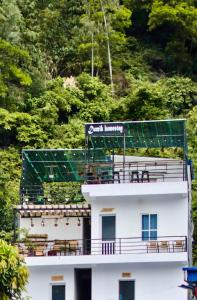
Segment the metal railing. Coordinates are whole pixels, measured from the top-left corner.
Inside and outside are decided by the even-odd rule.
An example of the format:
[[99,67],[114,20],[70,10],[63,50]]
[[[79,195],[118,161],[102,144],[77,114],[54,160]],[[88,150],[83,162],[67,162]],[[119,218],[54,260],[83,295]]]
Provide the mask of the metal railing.
[[53,256],[86,255],[98,255],[131,254],[166,253],[187,252],[187,236],[164,236],[162,237],[158,237],[157,240],[142,240],[142,238],[119,238],[112,240],[108,241],[104,241],[100,239],[95,239],[65,240],[38,240],[40,241],[30,240],[22,241],[16,244],[15,245],[19,248],[19,252],[25,256]]
[[167,159],[163,160],[134,161],[116,162],[103,162],[85,163],[76,171],[79,182],[63,182],[59,183],[55,182],[45,183],[41,185],[37,184],[26,184],[21,187],[21,203],[48,204],[83,202],[84,198],[81,192],[81,184],[104,184],[135,183],[144,183],[167,182],[183,181],[187,180],[186,162],[182,160],[170,160]]
[[184,181],[187,179],[186,172],[186,165],[184,161],[180,160],[179,161],[173,160],[157,160],[153,161],[139,161],[141,162],[133,161],[120,162],[112,163],[92,163],[86,166],[86,174],[84,174],[84,179],[87,184],[95,184],[118,183],[132,183],[163,182]]

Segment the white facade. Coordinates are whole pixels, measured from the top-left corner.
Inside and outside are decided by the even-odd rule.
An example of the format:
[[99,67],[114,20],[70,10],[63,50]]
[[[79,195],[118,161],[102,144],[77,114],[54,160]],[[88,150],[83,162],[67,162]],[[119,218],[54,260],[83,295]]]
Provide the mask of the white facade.
[[[26,262],[30,269],[30,280],[27,288],[29,296],[34,300],[53,300],[51,290],[53,285],[65,285],[66,296],[64,300],[85,300],[77,295],[75,269],[91,269],[91,298],[86,300],[121,300],[119,293],[119,281],[134,281],[135,290],[134,295],[128,300],[187,300],[187,292],[178,287],[183,280],[182,267],[188,266],[188,225],[190,221],[188,217],[190,209],[188,202],[188,182],[180,180],[168,180],[164,182],[158,179],[158,182],[138,183],[92,184],[82,185],[82,192],[87,201],[91,204],[91,252],[87,255],[65,255],[34,257],[27,257]],[[77,218],[70,218],[70,226],[65,226],[65,218],[58,220],[58,226],[54,228],[54,220],[45,220],[45,227],[41,226],[41,218],[34,219],[34,227],[31,227],[29,218],[20,218],[20,227],[28,228],[30,233],[47,233],[49,240],[58,239],[83,239],[83,223],[81,218],[81,226],[76,226]],[[149,250],[149,241],[142,239],[142,215],[157,215],[156,231],[158,248]],[[115,216],[115,240],[109,243],[113,243],[113,250],[108,253],[103,252],[103,243],[108,243],[102,241],[102,216]],[[184,248],[179,248],[177,242],[183,242]],[[167,249],[162,247],[162,241],[168,245]]]
[[[92,268],[92,299],[97,300],[119,300],[119,280],[135,280],[135,299],[140,300],[146,299],[157,300],[176,299],[183,300],[187,299],[187,292],[179,288],[178,286],[183,279],[182,268],[183,264],[169,262],[163,263],[155,262],[157,263],[139,264],[134,264],[128,263],[104,265],[102,264],[96,265],[84,265],[85,268],[90,267]],[[51,299],[51,284],[65,284],[66,288],[66,299],[76,299],[76,293],[74,275],[74,269],[80,267],[77,265],[74,266],[62,265],[56,266],[44,266],[30,267],[30,276],[28,288],[29,295],[31,295],[33,300],[43,299],[44,300]],[[57,275],[57,274],[63,277],[61,281],[57,282],[52,281],[52,277]],[[123,277],[123,273],[130,273],[131,277],[127,278]]]

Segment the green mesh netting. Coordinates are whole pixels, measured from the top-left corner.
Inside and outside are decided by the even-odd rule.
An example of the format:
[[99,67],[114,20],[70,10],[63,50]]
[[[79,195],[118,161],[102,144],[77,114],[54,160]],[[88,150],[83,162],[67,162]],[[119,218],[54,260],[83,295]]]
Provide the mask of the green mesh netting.
[[91,124],[86,124],[86,137],[90,148],[130,148],[151,148],[174,147],[180,147],[185,148],[185,120],[165,120],[161,121],[155,121],[133,122],[127,122]]

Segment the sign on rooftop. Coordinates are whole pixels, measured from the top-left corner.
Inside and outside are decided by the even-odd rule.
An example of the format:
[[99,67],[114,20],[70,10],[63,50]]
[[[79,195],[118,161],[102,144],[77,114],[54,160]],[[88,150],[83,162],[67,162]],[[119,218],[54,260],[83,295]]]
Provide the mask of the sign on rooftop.
[[106,136],[119,135],[123,135],[125,130],[124,124],[122,123],[100,123],[98,124],[95,123],[91,124],[86,124],[85,128],[86,132],[86,135],[93,136]]

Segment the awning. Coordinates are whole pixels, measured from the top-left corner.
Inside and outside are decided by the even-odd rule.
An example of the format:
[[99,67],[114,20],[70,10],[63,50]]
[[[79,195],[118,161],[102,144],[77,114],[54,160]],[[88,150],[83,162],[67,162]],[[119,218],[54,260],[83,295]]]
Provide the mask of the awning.
[[17,212],[22,216],[20,217],[29,218],[40,217],[47,218],[51,218],[76,217],[89,217],[91,214],[91,208],[89,204],[72,204],[66,205],[60,204],[62,205],[57,205],[53,204],[55,205],[19,205],[15,207],[16,212]]
[[185,148],[186,144],[185,119],[173,119],[169,120],[140,121],[117,122],[109,123],[89,123],[85,124],[86,141],[89,148],[133,148],[151,148],[178,147]]

